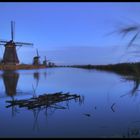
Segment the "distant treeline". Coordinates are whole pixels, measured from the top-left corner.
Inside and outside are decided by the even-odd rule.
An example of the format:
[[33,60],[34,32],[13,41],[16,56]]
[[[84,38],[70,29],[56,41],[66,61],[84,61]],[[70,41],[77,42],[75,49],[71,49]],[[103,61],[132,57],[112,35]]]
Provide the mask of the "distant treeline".
[[103,70],[110,71],[120,74],[126,75],[130,75],[133,74],[131,75],[138,73],[140,73],[140,62],[135,62],[137,63],[122,63],[116,64],[100,65],[89,65],[91,64],[87,65],[78,65],[66,66],[68,67],[81,68],[88,69],[92,69]]

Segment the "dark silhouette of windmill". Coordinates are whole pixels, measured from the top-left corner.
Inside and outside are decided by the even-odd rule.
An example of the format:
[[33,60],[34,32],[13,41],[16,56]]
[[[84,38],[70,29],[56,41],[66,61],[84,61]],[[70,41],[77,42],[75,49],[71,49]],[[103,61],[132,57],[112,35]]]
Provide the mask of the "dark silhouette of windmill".
[[55,65],[55,63],[53,62],[48,61],[48,67],[54,67]]
[[40,59],[39,61],[40,57],[38,51],[38,49],[36,49],[36,51],[37,55],[33,58],[33,65],[40,65]]
[[11,21],[11,40],[9,41],[2,40],[0,41],[0,45],[4,45],[5,49],[2,62],[4,64],[8,64],[15,65],[19,64],[19,61],[16,49],[17,46],[22,47],[24,45],[28,45],[33,46],[33,44],[31,43],[17,42],[14,41],[15,33],[15,22],[13,21]]
[[43,65],[47,66],[47,60],[45,55],[43,62]]
[[48,64],[50,61],[51,60],[47,60],[45,55],[43,62],[43,65],[48,66]]
[[43,62],[43,65],[50,67],[51,67],[55,66],[55,63],[51,62],[51,60],[47,60],[45,55]]

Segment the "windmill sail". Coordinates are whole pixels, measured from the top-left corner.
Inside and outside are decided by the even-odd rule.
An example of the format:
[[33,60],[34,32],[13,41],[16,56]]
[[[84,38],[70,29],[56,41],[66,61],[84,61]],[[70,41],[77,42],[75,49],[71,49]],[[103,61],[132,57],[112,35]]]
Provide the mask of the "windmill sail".
[[11,40],[14,41],[14,30],[15,26],[14,25],[14,21],[11,21]]
[[36,49],[37,55],[38,58],[39,56],[38,49]]

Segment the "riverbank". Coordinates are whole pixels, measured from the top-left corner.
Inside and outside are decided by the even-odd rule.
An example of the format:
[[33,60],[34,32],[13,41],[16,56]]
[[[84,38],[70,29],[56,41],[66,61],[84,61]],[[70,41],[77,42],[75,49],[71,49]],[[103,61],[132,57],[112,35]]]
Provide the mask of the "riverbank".
[[78,65],[66,66],[69,67],[79,68],[88,69],[93,69],[107,71],[111,71],[119,74],[126,75],[133,75],[137,73],[140,73],[140,62],[135,62],[137,63],[122,63],[116,64],[100,65]]
[[34,65],[26,64],[12,65],[5,65],[1,64],[0,66],[0,70],[14,70],[25,69],[29,70],[27,69],[38,69],[45,68],[48,66],[42,65]]
[[89,69],[93,69],[107,71],[113,72],[124,75],[133,75],[137,73],[140,73],[140,62],[135,62],[137,63],[122,63],[116,64],[100,65],[77,65],[61,66],[53,66],[37,65],[24,64],[16,65],[0,65],[0,70],[17,70],[22,69],[26,70],[31,69],[40,69],[44,68],[57,67],[69,67],[78,68]]

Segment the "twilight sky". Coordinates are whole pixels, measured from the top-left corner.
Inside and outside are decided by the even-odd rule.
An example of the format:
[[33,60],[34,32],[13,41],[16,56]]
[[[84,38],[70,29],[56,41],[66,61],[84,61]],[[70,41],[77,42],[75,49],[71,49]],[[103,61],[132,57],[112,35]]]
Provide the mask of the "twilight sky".
[[[132,54],[126,52],[125,47],[127,44],[129,37],[122,40],[121,36],[116,34],[107,36],[107,34],[119,28],[120,26],[132,24],[139,21],[140,15],[140,3],[125,2],[121,3],[109,2],[80,2],[51,2],[40,2],[20,2],[18,3],[14,2],[10,3],[6,2],[0,2],[0,15],[1,19],[0,24],[0,39],[9,40],[11,39],[10,28],[10,21],[13,20],[16,22],[15,37],[15,41],[28,42],[34,43],[34,48],[27,47],[23,47],[18,50],[18,55],[21,62],[28,63],[32,63],[32,59],[36,52],[36,48],[38,48],[39,53],[41,56],[41,60],[43,60],[46,54],[47,59],[51,60],[59,64],[103,64],[123,62],[130,61],[139,61],[140,58],[132,56]],[[3,54],[4,48],[5,47],[1,46],[0,56],[1,58]]]

